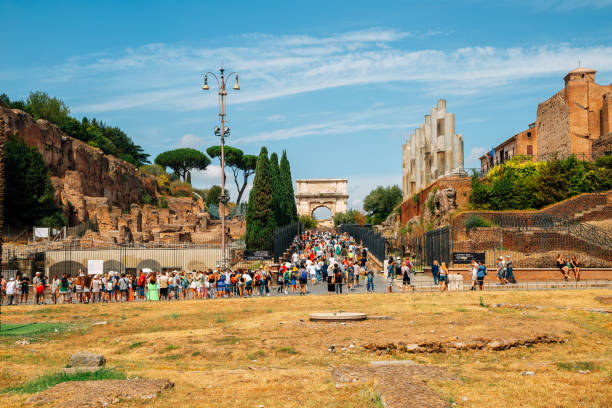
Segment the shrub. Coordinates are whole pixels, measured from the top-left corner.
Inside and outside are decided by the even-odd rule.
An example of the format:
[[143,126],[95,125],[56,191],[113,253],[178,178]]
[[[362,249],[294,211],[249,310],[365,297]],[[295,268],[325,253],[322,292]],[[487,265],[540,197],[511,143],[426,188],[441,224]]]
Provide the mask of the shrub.
[[304,215],[299,218],[299,222],[302,224],[305,229],[309,229],[316,228],[317,226],[317,220],[312,217],[308,215]]
[[479,216],[475,215],[470,215],[464,222],[464,224],[467,230],[469,230],[473,228],[484,227],[489,227],[493,224],[487,220]]

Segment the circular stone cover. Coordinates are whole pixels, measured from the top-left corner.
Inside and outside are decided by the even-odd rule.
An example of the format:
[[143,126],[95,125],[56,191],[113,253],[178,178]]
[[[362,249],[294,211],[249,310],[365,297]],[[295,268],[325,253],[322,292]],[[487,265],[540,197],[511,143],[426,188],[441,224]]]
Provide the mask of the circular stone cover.
[[313,321],[339,322],[346,321],[359,321],[364,320],[368,317],[365,313],[343,312],[339,312],[331,313],[328,312],[324,313],[314,313],[309,315],[310,320]]

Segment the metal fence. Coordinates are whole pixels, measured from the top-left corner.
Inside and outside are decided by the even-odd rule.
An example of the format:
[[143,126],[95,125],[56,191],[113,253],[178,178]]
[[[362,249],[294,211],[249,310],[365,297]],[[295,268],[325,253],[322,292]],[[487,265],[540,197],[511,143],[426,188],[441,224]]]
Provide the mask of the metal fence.
[[444,262],[450,266],[451,254],[450,226],[447,226],[442,228],[427,232],[425,236],[425,247],[426,261],[428,265],[432,265],[434,260],[436,260],[440,263]]
[[[155,271],[189,270],[204,270],[213,269],[222,261],[222,249],[220,245],[214,244],[166,243],[123,245],[104,242],[84,240],[69,241],[45,247],[41,246],[5,247],[2,252],[3,260],[2,270],[8,275],[9,271],[18,271],[21,275],[31,276],[36,272],[40,271],[51,277],[55,275],[69,274],[74,276],[80,270],[86,273],[90,259],[103,261],[103,272],[115,271],[121,273],[135,273],[138,269],[149,268]],[[242,259],[243,248],[235,243],[230,243],[226,249],[226,257],[232,265]]]
[[282,227],[276,229],[274,233],[273,246],[273,253],[274,261],[278,262],[283,255],[285,251],[289,248],[293,241],[295,237],[301,233],[304,229],[301,223],[297,222],[296,223],[288,224]]
[[583,267],[612,267],[612,235],[610,231],[599,228],[564,217],[558,217],[545,214],[518,214],[479,212],[455,218],[452,225],[427,232],[423,235],[402,240],[404,251],[423,261],[427,265],[431,265],[434,259],[451,265],[452,253],[485,253],[485,264],[494,265],[500,256],[510,255],[515,267],[524,267],[545,268],[556,267],[556,258],[560,255],[567,261],[574,255]]
[[347,233],[353,237],[358,243],[361,242],[368,250],[368,252],[382,262],[385,261],[387,244],[384,237],[374,231],[371,225],[347,224],[343,224],[338,227],[339,232],[343,233]]

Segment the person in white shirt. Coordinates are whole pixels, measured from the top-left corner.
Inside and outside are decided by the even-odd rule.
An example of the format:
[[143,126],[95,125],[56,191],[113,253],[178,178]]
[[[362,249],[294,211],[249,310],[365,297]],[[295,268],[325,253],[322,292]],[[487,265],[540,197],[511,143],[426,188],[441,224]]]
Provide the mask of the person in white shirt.
[[92,281],[92,290],[91,288],[92,295],[92,299],[94,302],[98,301],[99,303],[100,299],[100,295],[102,284],[99,275],[95,275],[93,280]]
[[473,260],[471,264],[472,280],[472,286],[470,290],[476,290],[477,288],[477,278],[478,264]]
[[15,280],[15,278],[10,278],[6,285],[6,293],[8,301],[7,305],[12,305],[15,300],[16,290],[17,284]]

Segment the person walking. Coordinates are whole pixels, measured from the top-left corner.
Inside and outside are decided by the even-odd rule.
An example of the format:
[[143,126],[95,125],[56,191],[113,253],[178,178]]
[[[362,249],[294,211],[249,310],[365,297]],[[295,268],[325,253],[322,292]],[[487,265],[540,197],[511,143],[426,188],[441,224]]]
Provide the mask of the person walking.
[[17,290],[17,283],[15,279],[16,278],[11,277],[7,283],[6,285],[6,289],[7,305],[13,305],[15,301],[16,303],[15,297]]
[[157,280],[155,274],[153,273],[150,278],[147,285],[147,300],[150,301],[158,301],[159,299]]
[[478,263],[477,276],[477,280],[480,291],[484,290],[484,279],[487,273],[486,268],[479,259]]
[[437,260],[434,260],[431,269],[434,281],[434,285],[438,285],[439,271],[439,264]]
[[410,290],[411,280],[411,271],[410,264],[408,259],[406,259],[402,264],[401,268],[402,278],[402,292],[407,292],[405,291]]
[[334,273],[333,278],[334,276],[335,292],[337,294],[342,294],[342,290],[343,276],[342,272],[338,264],[334,264]]
[[366,280],[367,284],[366,289],[367,292],[374,292],[374,275],[373,270],[366,267],[365,266],[366,270]]
[[472,260],[471,265],[471,269],[472,287],[469,289],[473,291],[476,290],[477,284],[477,277],[478,265],[476,261],[474,260]]
[[513,266],[512,261],[510,255],[506,255],[506,282],[516,284],[517,282],[513,274]]
[[448,279],[449,281],[448,274],[448,269],[445,262],[442,262],[442,264],[439,269],[439,283],[441,283],[440,287],[440,291],[444,291],[448,290]]

